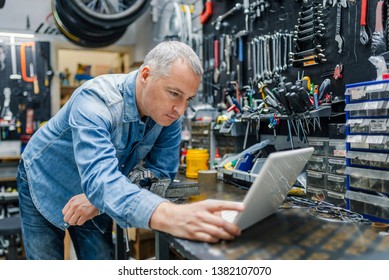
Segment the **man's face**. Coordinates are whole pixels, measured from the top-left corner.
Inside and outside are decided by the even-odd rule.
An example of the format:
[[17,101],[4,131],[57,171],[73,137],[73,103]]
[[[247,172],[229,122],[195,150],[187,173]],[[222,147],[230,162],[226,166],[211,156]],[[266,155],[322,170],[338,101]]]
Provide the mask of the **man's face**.
[[160,125],[167,126],[171,124],[181,116],[185,111],[190,100],[195,97],[200,83],[200,78],[195,74],[191,68],[180,60],[177,60],[171,67],[170,73],[165,77],[157,77],[152,75],[152,69],[147,66],[141,69],[138,77],[140,86],[137,89],[137,96],[136,94],[138,110],[141,116],[149,116]]

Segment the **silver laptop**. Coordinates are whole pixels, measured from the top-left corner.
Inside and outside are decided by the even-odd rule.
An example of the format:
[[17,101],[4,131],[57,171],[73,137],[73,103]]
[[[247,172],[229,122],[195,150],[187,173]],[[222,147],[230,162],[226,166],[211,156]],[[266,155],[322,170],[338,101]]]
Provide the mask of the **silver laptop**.
[[275,152],[271,153],[267,158],[259,173],[247,193],[243,201],[245,208],[244,212],[230,211],[221,211],[222,218],[239,226],[240,229],[243,230],[258,222],[276,212],[285,199],[290,190],[294,184],[298,176],[302,171],[314,151],[313,147],[299,149]]

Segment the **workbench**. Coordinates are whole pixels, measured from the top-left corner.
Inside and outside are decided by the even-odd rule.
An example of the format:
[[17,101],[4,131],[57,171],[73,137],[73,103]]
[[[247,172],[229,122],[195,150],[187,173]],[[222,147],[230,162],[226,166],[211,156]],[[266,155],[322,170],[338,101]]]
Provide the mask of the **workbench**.
[[[317,259],[321,260],[354,259],[389,259],[389,236],[384,234],[368,223],[348,222],[324,218],[319,215],[315,215],[310,208],[290,206],[282,209],[260,222],[242,232],[240,236],[232,241],[223,241],[213,244],[192,241],[174,237],[168,234],[160,232],[155,232],[156,242],[156,259],[201,259],[205,260],[218,259],[240,260],[245,259],[264,259],[268,260],[283,259],[299,259],[306,260]],[[215,184],[200,184],[200,193],[199,200],[208,198],[225,199],[240,201],[247,191],[219,181]]]

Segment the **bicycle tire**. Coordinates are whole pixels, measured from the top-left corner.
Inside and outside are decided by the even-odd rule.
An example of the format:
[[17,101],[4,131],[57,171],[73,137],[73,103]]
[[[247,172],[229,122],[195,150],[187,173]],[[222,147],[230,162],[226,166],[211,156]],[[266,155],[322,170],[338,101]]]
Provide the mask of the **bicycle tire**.
[[75,34],[80,34],[80,36],[87,35],[95,36],[96,35],[108,35],[120,30],[127,28],[127,26],[122,26],[115,28],[102,28],[87,21],[69,8],[67,0],[54,0],[56,9],[63,21],[65,25],[70,26]]
[[75,44],[79,46],[90,48],[99,48],[108,46],[112,44],[121,38],[126,31],[126,27],[121,29],[109,31],[101,30],[96,28],[95,30],[90,29],[91,27],[82,26],[80,29],[80,23],[75,21],[71,16],[62,9],[63,7],[60,2],[60,0],[52,0],[52,7],[53,17],[56,24],[61,33],[70,41]]
[[94,11],[93,8],[88,8],[87,4],[93,2],[100,3],[105,2],[105,0],[70,0],[66,2],[69,9],[78,16],[82,18],[87,22],[104,29],[120,28],[121,27],[130,25],[132,23],[142,15],[149,6],[151,0],[119,0],[119,2],[128,7],[127,9],[122,12],[107,14]]

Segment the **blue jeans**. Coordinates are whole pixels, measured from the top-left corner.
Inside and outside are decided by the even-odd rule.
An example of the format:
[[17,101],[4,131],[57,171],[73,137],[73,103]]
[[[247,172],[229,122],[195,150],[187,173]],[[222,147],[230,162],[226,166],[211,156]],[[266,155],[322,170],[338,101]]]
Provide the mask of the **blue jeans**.
[[[22,161],[19,165],[17,178],[19,197],[19,203],[22,225],[22,235],[27,259],[56,260],[64,260],[64,242],[65,232],[52,224],[42,216],[34,204],[31,197],[27,178]],[[105,219],[107,224],[107,230],[103,232],[96,227],[92,221],[87,222],[81,226],[70,226],[68,229],[78,259],[87,260],[94,260],[113,259],[112,226],[112,220],[103,214],[96,218],[101,219]]]

